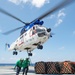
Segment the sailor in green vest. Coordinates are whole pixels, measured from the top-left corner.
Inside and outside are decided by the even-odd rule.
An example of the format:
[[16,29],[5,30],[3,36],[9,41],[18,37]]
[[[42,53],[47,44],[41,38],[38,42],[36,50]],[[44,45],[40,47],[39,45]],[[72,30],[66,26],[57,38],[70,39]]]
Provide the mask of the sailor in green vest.
[[21,60],[18,60],[14,68],[14,70],[17,66],[17,70],[16,75],[20,75],[19,74],[21,70],[24,59],[19,59]]
[[23,61],[23,74],[24,75],[24,74],[27,75],[28,70],[30,63],[29,58],[25,58],[27,59]]

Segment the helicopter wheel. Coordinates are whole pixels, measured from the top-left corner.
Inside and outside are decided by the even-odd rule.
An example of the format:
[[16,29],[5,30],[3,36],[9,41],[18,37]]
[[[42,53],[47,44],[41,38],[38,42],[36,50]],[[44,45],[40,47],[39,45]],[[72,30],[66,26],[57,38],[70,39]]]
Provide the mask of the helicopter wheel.
[[28,56],[32,56],[32,53],[28,53]]
[[43,49],[43,46],[42,45],[38,45],[37,48],[39,49]]
[[17,55],[18,53],[19,52],[15,51],[14,50],[13,55]]

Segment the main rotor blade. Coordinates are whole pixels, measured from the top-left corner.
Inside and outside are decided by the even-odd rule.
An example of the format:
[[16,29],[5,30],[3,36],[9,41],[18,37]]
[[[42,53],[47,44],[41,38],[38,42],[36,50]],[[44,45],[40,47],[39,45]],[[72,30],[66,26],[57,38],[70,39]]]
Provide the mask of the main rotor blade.
[[[58,5],[52,9],[51,9],[39,17],[37,19],[41,20],[42,19],[46,17],[52,13],[60,9],[61,8],[66,6],[70,4],[75,1],[75,0],[65,0]],[[32,22],[36,20],[36,19],[34,20]]]
[[0,8],[0,12],[13,18],[19,21],[24,24],[27,24],[21,20],[13,15],[4,10],[5,9]]
[[7,35],[20,29],[24,27],[25,26],[21,26],[21,27],[16,28],[12,30],[2,33],[2,34]]

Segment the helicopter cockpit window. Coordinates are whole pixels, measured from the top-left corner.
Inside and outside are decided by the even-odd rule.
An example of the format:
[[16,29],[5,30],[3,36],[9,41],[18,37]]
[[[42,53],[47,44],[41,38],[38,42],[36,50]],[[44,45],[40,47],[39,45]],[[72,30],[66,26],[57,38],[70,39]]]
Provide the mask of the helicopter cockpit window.
[[44,29],[36,29],[36,32],[44,32],[46,30]]

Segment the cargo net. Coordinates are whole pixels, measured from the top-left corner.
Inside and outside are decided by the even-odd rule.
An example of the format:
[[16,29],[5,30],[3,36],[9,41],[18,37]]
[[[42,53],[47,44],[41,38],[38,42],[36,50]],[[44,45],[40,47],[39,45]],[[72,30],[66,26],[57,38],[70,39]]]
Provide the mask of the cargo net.
[[44,67],[46,67],[44,62],[37,62],[35,65],[35,72],[38,74],[46,74],[46,68]]
[[35,73],[38,74],[75,74],[75,62],[65,61],[63,62],[36,62],[35,65]]

